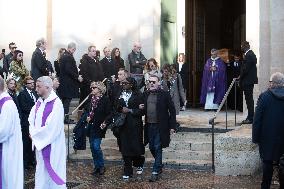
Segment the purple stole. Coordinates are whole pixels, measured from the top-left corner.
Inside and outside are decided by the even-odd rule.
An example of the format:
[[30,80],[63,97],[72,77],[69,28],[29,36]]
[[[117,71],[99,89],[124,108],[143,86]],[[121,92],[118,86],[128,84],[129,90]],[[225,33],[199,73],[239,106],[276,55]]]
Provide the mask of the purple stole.
[[[0,189],[2,189],[2,143],[0,143]],[[13,99],[10,97],[3,97],[0,101],[0,115],[1,113],[2,107],[6,101],[11,100]]]
[[[50,162],[51,146],[51,144],[48,145],[42,149],[42,154],[44,162],[46,168],[48,173],[52,179],[57,185],[62,185],[66,183],[57,175],[57,174],[53,169]],[[51,112],[52,112],[54,103],[57,98],[57,97],[51,101],[46,103],[45,107],[43,112],[42,121],[41,127],[44,127],[46,122],[47,118]],[[41,103],[38,101],[37,100],[35,111],[35,119],[36,121],[36,116],[39,106],[40,108]]]

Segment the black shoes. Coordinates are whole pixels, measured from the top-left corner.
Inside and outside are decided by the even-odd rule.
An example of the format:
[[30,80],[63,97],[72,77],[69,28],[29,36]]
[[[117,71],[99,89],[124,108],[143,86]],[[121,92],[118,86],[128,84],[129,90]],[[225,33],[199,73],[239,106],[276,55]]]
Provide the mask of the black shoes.
[[64,122],[64,124],[76,124],[76,122],[74,120],[70,119],[65,119]]
[[252,124],[254,122],[252,121],[247,119],[245,120],[244,120],[240,123],[243,124]]
[[100,167],[102,168],[97,168],[94,170],[95,171],[90,174],[94,176],[99,175],[104,175],[105,171],[105,167]]

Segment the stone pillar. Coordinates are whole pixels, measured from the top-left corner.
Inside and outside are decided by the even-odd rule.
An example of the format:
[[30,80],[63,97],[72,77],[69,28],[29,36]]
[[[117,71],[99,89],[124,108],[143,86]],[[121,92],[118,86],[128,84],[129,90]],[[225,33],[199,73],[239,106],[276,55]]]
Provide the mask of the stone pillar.
[[284,31],[284,10],[283,12],[284,6],[284,1],[282,0],[271,0],[270,3],[270,21],[271,41],[271,73],[278,72],[284,72],[284,55],[283,51],[284,47],[284,39],[283,35]]

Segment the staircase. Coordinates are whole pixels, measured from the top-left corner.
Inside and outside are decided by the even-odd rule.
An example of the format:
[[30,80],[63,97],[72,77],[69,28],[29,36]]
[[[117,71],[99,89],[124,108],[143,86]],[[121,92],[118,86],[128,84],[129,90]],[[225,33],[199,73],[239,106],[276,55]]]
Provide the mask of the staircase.
[[[213,112],[205,112],[201,110],[192,110],[188,111],[181,112],[181,115],[177,116],[177,120],[181,125],[181,131],[171,136],[171,142],[168,148],[163,149],[163,163],[170,166],[176,166],[200,170],[207,170],[211,169],[212,161],[212,147],[211,128],[208,124],[208,119]],[[121,154],[118,149],[117,143],[115,138],[110,130],[107,130],[106,136],[103,140],[101,145],[104,155],[104,159],[111,161],[121,161],[122,159]],[[74,154],[73,145],[73,141],[71,137],[70,138],[70,156],[69,156],[72,161],[91,161],[92,159],[91,153],[88,140],[87,141],[87,149],[82,151],[78,151]],[[221,133],[226,132],[224,124],[217,124],[215,132],[215,137]],[[145,149],[146,150],[145,154],[146,162],[153,162],[153,159],[148,147],[147,145]],[[230,125],[233,125],[233,114],[232,112],[228,120]],[[75,125],[70,125],[70,137],[72,135],[72,129]],[[218,121],[220,122],[223,121],[225,117],[219,116],[223,119]],[[229,127],[230,130],[237,127]],[[71,104],[78,104],[78,101]],[[72,111],[72,108],[69,109]]]

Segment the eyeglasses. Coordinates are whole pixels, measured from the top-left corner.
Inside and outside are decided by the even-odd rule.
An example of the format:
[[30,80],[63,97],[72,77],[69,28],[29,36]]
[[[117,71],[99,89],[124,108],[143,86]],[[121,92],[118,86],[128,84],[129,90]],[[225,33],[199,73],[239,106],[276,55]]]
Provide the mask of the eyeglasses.
[[147,82],[155,84],[156,82],[157,81],[150,80]]
[[31,83],[25,83],[28,84],[34,84],[34,82],[29,82]]

